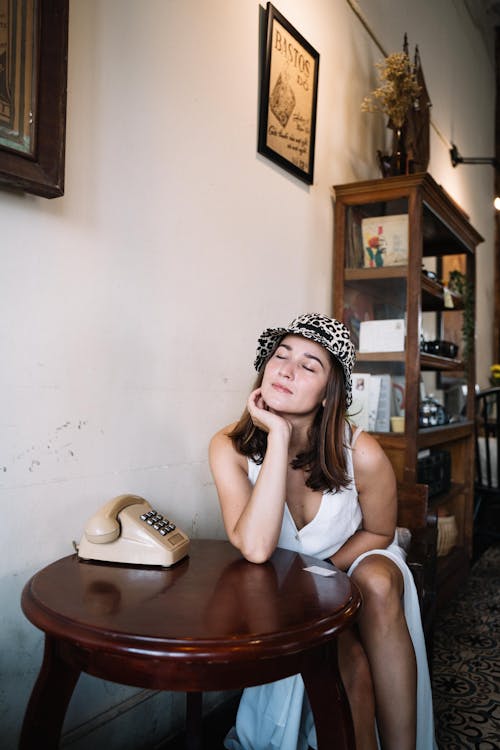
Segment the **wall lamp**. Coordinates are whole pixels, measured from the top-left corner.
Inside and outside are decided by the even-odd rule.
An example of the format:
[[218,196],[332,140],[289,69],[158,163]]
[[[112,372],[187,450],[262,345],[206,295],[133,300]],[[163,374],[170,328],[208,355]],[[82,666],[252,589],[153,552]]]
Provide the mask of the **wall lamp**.
[[460,164],[473,164],[477,165],[482,164],[488,164],[496,168],[498,166],[497,161],[495,157],[462,157],[459,153],[457,148],[455,144],[452,144],[452,148],[450,150],[450,155],[453,168]]
[[[461,157],[455,144],[452,144],[452,148],[450,150],[450,155],[453,168],[460,164],[485,165],[491,165],[496,169],[499,165],[495,157]],[[493,202],[495,209],[500,212],[500,196],[496,196]]]

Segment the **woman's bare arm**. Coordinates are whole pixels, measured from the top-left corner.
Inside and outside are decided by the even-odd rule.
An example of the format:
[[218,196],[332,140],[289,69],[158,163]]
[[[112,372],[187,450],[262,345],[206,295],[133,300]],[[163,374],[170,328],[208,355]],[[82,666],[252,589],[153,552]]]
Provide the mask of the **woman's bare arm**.
[[254,391],[249,398],[248,407],[254,423],[268,433],[267,450],[256,484],[252,486],[248,478],[246,457],[237,452],[228,434],[231,428],[222,429],[210,440],[209,459],[221,507],[224,524],[229,540],[249,561],[258,563],[266,561],[276,548],[280,533],[285,503],[290,427],[284,419],[266,410],[261,401],[259,391]]
[[352,453],[356,486],[363,517],[361,529],[357,532],[332,556],[331,560],[337,567],[346,570],[359,555],[368,550],[387,547],[393,540],[396,525],[397,507],[396,481],[392,467],[386,455],[375,438],[364,432],[359,436]]

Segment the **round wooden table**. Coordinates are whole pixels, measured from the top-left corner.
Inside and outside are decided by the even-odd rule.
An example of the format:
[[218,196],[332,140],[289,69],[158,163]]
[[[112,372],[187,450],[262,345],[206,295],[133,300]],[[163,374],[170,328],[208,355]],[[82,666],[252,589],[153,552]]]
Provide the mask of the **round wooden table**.
[[[152,689],[184,691],[194,699],[204,691],[234,689],[265,683],[301,672],[315,719],[319,750],[334,747],[347,750],[355,747],[351,715],[337,667],[336,634],[352,624],[360,605],[360,594],[344,572],[326,577],[303,570],[312,565],[331,571],[332,567],[314,558],[278,548],[266,564],[249,564],[227,541],[191,540],[190,555],[171,569],[144,568],[81,561],[74,555],[60,559],[34,575],[23,588],[22,609],[27,618],[45,633],[44,659],[25,714],[19,750],[57,748],[67,707],[81,671],[114,682]],[[187,716],[187,746],[200,747],[200,718],[193,709]],[[201,701],[192,700],[191,705],[201,709]]]

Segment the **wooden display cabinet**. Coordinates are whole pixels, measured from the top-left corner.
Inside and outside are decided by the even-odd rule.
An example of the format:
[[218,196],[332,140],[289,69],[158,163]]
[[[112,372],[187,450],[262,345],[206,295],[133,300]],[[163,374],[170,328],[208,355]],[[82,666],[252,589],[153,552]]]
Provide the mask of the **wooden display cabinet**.
[[[432,269],[441,269],[441,259],[447,256],[459,256],[468,280],[474,285],[476,247],[483,239],[471,225],[467,216],[428,173],[421,173],[334,186],[335,213],[333,307],[334,315],[348,326],[358,350],[361,325],[365,320],[405,320],[405,344],[397,351],[379,351],[386,348],[385,335],[375,333],[358,353],[354,373],[389,374],[392,382],[404,379],[404,432],[373,432],[388,455],[399,482],[418,482],[418,459],[423,451],[447,451],[451,458],[451,485],[446,491],[432,497],[431,503],[455,516],[458,530],[457,542],[450,553],[438,559],[436,588],[439,603],[448,599],[466,574],[472,553],[474,458],[474,402],[475,370],[474,351],[470,352],[467,362],[462,361],[461,350],[452,358],[421,351],[422,313],[431,312],[438,329],[442,312],[450,308],[459,315],[464,301],[456,294],[450,294],[438,278],[432,278]],[[422,371],[432,371],[442,382],[458,374],[467,386],[466,405],[461,415],[455,415],[454,422],[424,428],[419,425]],[[442,338],[441,332],[436,329],[436,339]]]

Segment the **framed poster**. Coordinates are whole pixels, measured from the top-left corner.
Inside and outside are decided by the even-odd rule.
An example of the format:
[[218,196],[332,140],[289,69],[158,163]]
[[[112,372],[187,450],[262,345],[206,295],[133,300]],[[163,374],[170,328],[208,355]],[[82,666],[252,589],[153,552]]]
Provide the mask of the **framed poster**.
[[0,0],[0,184],[50,198],[63,195],[64,189],[68,23],[68,0]]
[[261,83],[258,152],[265,156],[308,184],[313,184],[319,55],[294,27],[282,16],[272,4],[268,2],[266,13],[266,41]]
[[364,253],[364,267],[377,267],[408,264],[408,214],[402,215],[388,215],[376,217],[364,218],[361,222]]

